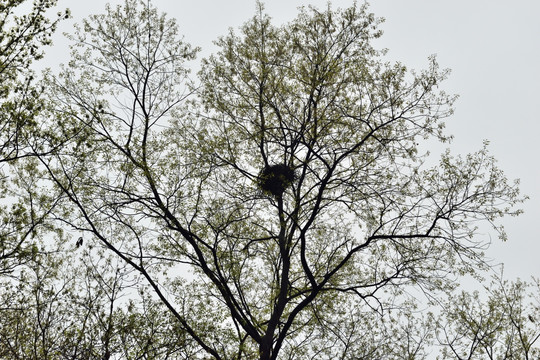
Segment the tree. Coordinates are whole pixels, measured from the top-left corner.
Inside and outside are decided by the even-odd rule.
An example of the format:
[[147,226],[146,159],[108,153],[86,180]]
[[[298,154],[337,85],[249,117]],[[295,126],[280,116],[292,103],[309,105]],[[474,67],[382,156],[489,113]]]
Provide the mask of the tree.
[[154,301],[141,290],[140,299],[124,299],[138,282],[138,278],[129,267],[104,253],[102,249],[67,250],[46,256],[36,255],[37,261],[26,264],[16,282],[5,278],[1,279],[0,304],[0,359],[34,359],[38,360],[77,359],[184,359],[189,357],[192,347],[172,317],[161,304]]
[[56,5],[57,0],[38,0],[34,1],[31,9],[27,14],[19,15],[21,7],[27,4],[27,0],[7,0],[0,3],[0,83],[0,130],[0,164],[23,157],[28,156],[35,146],[31,141],[42,140],[35,136],[31,136],[36,127],[35,118],[43,104],[39,95],[43,90],[38,90],[33,83],[34,76],[31,66],[33,62],[42,58],[44,53],[42,47],[51,44],[51,37],[59,21],[69,17],[69,11],[59,12],[57,18],[53,21],[46,17],[46,12]]
[[[56,5],[56,0],[44,0],[34,1],[30,11],[25,14],[19,15],[27,1],[23,0],[7,0],[0,3],[0,195],[3,203],[12,204],[12,206],[0,206],[0,275],[13,272],[16,266],[27,261],[38,248],[28,240],[35,235],[38,226],[48,212],[27,190],[34,187],[32,180],[19,178],[17,169],[13,168],[15,162],[19,159],[31,156],[40,150],[46,138],[39,135],[40,127],[35,118],[45,105],[41,96],[45,89],[35,87],[34,74],[31,68],[32,63],[43,56],[42,46],[51,45],[51,37],[59,21],[69,16],[69,10],[59,14],[53,21],[46,17],[46,12]],[[6,181],[10,178],[14,179],[15,184]]]
[[[62,191],[61,205],[53,210],[53,217],[108,249],[145,278],[154,295],[175,318],[179,327],[199,348],[189,358],[240,359],[358,358],[359,351],[367,351],[364,358],[388,356],[399,349],[370,316],[407,305],[407,289],[416,288],[431,296],[453,288],[456,277],[486,267],[481,251],[485,245],[474,238],[477,221],[489,221],[504,239],[504,230],[495,223],[500,216],[519,214],[515,207],[522,199],[516,183],[509,183],[485,148],[462,159],[443,152],[439,165],[429,169],[424,165],[427,155],[418,151],[419,140],[434,139],[445,142],[444,119],[450,115],[454,98],[437,89],[448,73],[431,57],[427,71],[409,72],[404,65],[384,63],[384,52],[374,49],[369,43],[382,34],[376,28],[381,21],[356,4],[344,10],[302,8],[294,21],[275,27],[259,3],[256,15],[236,33],[232,32],[216,41],[220,51],[202,62],[198,87],[190,82],[185,62],[194,58],[196,51],[179,38],[176,24],[159,13],[148,1],[126,0],[125,4],[89,18],[73,37],[76,50],[69,65],[58,76],[48,75],[51,92],[50,133],[64,134],[40,161],[55,191]],[[368,338],[381,340],[380,348],[368,352]],[[427,335],[402,329],[423,344]],[[407,351],[413,357],[421,354],[409,344]],[[386,355],[375,352],[387,346]],[[358,328],[365,319],[367,329]]]
[[[442,348],[443,358],[470,359],[534,359],[540,355],[540,349],[537,345],[540,335],[540,325],[537,320],[540,316],[540,284],[536,278],[532,284],[519,280],[511,282],[503,279],[501,275],[492,280],[490,285],[485,287],[484,297],[476,291],[472,293],[464,291],[449,298],[446,302],[437,325],[438,341]],[[532,286],[536,293],[528,292]]]

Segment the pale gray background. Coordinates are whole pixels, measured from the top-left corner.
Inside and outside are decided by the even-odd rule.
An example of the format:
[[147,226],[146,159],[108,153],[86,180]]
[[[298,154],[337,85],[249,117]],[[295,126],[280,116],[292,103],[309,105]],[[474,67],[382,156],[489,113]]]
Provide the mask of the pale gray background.
[[[377,47],[389,49],[388,59],[398,60],[409,67],[419,70],[427,66],[427,56],[436,53],[441,67],[453,69],[450,78],[440,87],[448,92],[459,94],[455,115],[446,121],[448,132],[456,136],[450,147],[454,153],[467,153],[480,149],[485,138],[490,141],[490,151],[499,161],[499,165],[511,179],[520,178],[522,182],[522,191],[531,198],[524,206],[525,214],[517,218],[507,218],[503,220],[509,236],[508,242],[502,243],[493,232],[480,235],[487,239],[491,236],[493,244],[487,253],[495,263],[505,263],[505,277],[527,279],[531,276],[540,276],[540,239],[538,235],[540,196],[540,170],[539,166],[540,144],[537,140],[540,128],[539,110],[540,84],[540,0],[455,0],[451,1],[433,0],[372,0],[370,8],[377,16],[387,18],[382,27],[384,35],[377,43]],[[215,48],[211,41],[227,32],[230,27],[237,28],[255,13],[255,0],[154,0],[154,5],[176,19],[186,40],[203,48],[201,56],[208,56]],[[72,31],[72,25],[90,14],[102,12],[107,0],[59,0],[59,7],[72,9],[73,19],[63,23],[44,62],[48,66],[55,68],[59,62],[67,62],[67,42],[60,33]],[[327,1],[269,0],[265,2],[267,11],[278,24],[295,18],[297,6],[312,4],[321,8],[326,6]],[[333,7],[346,7],[352,4],[352,0],[334,0]],[[111,4],[122,4],[122,0],[113,0]]]

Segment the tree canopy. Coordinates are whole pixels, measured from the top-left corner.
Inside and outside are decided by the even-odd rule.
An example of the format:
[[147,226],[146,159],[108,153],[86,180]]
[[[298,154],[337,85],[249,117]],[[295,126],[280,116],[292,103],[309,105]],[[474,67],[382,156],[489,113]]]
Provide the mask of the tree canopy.
[[[208,359],[340,359],[427,358],[429,343],[437,338],[445,349],[461,349],[462,339],[430,317],[416,318],[417,303],[411,291],[424,292],[428,301],[454,290],[460,277],[488,268],[482,252],[486,245],[474,237],[479,222],[491,223],[502,240],[507,239],[498,219],[520,213],[516,206],[522,201],[517,182],[508,181],[485,147],[463,158],[444,151],[437,166],[427,166],[429,154],[421,152],[419,143],[434,140],[446,143],[452,138],[443,131],[455,98],[439,89],[450,71],[440,69],[434,56],[429,58],[426,70],[416,72],[385,60],[385,51],[373,48],[372,41],[381,36],[380,19],[356,3],[345,9],[305,7],[287,24],[275,25],[259,2],[254,16],[242,26],[217,40],[218,52],[203,60],[196,77],[189,70],[198,50],[182,40],[176,23],[146,1],[126,0],[123,6],[107,7],[104,14],[90,16],[74,33],[72,60],[57,73],[50,71],[41,83],[47,94],[39,114],[40,129],[33,132],[29,155],[16,170],[29,189],[21,201],[36,202],[48,225],[50,239],[64,254],[44,268],[55,269],[49,293],[38,262],[29,267],[37,279],[22,282],[55,305],[54,294],[60,294],[83,309],[78,318],[62,320],[63,312],[42,309],[39,301],[18,300],[33,305],[31,320],[49,313],[59,326],[73,331],[49,358],[94,357]],[[462,314],[471,294],[462,296],[449,314]],[[22,317],[14,312],[14,321],[1,324],[10,331]],[[462,316],[449,315],[448,328],[464,320]],[[27,342],[11,331],[12,344]],[[57,291],[58,281],[68,283],[67,292]],[[487,344],[472,330],[475,344]],[[65,270],[82,263],[82,269]]]
[[35,1],[26,14],[21,12],[28,2],[24,0],[8,0],[0,2],[0,198],[2,202],[0,209],[0,275],[11,273],[17,265],[25,262],[38,249],[26,240],[35,235],[37,228],[42,222],[47,210],[40,205],[30,210],[35,201],[29,199],[29,188],[33,188],[33,179],[21,178],[21,172],[11,165],[19,159],[33,156],[45,139],[37,134],[41,131],[38,118],[45,105],[42,96],[44,88],[36,85],[31,66],[33,62],[42,58],[44,52],[42,48],[51,43],[51,36],[59,21],[69,17],[69,11],[59,12],[54,20],[48,19],[46,12],[55,5],[57,1],[43,0]]

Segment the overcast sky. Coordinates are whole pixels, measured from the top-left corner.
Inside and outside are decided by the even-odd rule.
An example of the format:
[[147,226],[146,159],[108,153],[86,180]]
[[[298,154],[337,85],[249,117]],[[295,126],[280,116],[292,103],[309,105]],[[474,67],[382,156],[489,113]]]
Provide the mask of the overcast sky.
[[[456,0],[452,1],[432,0],[372,0],[370,9],[375,15],[386,19],[381,27],[385,34],[376,44],[389,50],[389,59],[398,60],[408,67],[419,70],[428,66],[427,57],[436,53],[440,67],[453,69],[450,78],[440,87],[447,92],[461,95],[455,106],[455,113],[447,122],[447,131],[455,136],[455,140],[449,145],[454,153],[468,153],[480,149],[484,139],[490,140],[490,152],[499,160],[499,164],[510,179],[521,178],[522,191],[531,198],[524,206],[525,214],[517,218],[507,218],[503,220],[509,236],[508,242],[502,244],[494,232],[483,234],[492,237],[492,245],[488,253],[495,263],[505,262],[505,276],[527,279],[531,276],[540,276],[540,237],[538,233],[540,198],[540,143],[537,139],[540,133],[539,104],[540,98],[540,0]],[[201,56],[208,56],[215,48],[211,42],[226,33],[230,27],[237,28],[255,13],[255,0],[154,0],[154,5],[178,21],[180,29],[187,41],[203,48]],[[73,19],[63,23],[45,60],[47,66],[54,67],[61,61],[66,63],[68,48],[61,32],[71,32],[74,23],[91,14],[103,12],[106,3],[121,4],[124,0],[59,0],[59,8],[71,8]],[[327,0],[306,1],[300,0],[267,0],[266,9],[277,25],[295,18],[298,6],[312,4],[321,8],[326,6]],[[352,0],[334,0],[333,7],[346,7],[352,5]]]

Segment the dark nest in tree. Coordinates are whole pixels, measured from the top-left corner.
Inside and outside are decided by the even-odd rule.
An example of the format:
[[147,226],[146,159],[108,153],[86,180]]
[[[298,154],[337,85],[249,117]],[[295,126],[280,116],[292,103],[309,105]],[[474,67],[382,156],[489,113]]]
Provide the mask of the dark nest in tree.
[[257,179],[257,185],[264,193],[271,194],[275,196],[281,196],[287,187],[291,185],[296,178],[296,173],[292,168],[284,164],[277,164],[268,166],[267,166],[261,170]]

